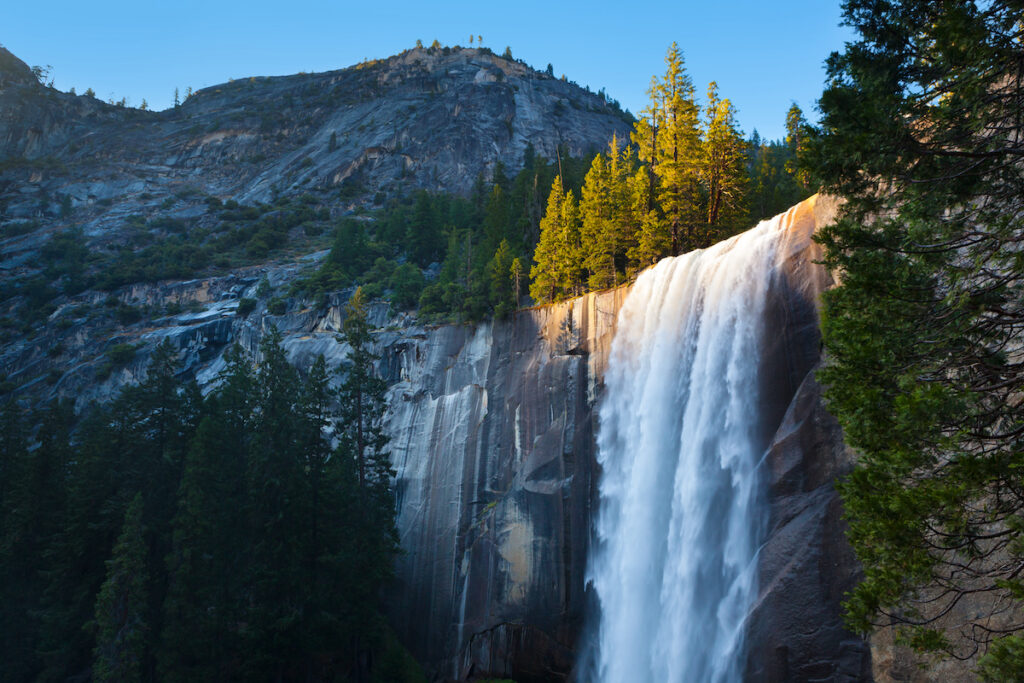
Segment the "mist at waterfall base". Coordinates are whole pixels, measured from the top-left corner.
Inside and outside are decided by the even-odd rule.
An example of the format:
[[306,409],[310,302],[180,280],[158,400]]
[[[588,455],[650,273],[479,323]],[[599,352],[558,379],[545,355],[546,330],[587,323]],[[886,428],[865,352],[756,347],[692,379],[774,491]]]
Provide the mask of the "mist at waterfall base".
[[745,622],[757,593],[757,552],[766,528],[767,513],[759,467],[767,442],[759,415],[759,360],[764,343],[766,300],[780,242],[793,215],[793,210],[708,249],[664,260],[639,276],[620,312],[606,375],[604,398],[599,411],[598,460],[602,468],[596,534],[588,575],[600,604],[597,632],[581,661],[585,679],[605,683],[668,682],[700,683],[737,681],[743,679]]

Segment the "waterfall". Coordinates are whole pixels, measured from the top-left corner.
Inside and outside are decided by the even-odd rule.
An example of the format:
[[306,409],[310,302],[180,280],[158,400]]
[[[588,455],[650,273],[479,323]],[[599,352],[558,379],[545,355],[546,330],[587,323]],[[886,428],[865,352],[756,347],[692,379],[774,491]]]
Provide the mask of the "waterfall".
[[598,458],[602,471],[595,543],[589,573],[601,609],[595,651],[590,653],[591,679],[607,683],[698,683],[742,680],[745,621],[757,592],[757,554],[768,517],[760,486],[759,463],[767,444],[759,417],[759,359],[763,344],[766,299],[779,245],[794,210],[707,249],[664,260],[639,276],[620,312],[605,379],[606,389],[599,411]]

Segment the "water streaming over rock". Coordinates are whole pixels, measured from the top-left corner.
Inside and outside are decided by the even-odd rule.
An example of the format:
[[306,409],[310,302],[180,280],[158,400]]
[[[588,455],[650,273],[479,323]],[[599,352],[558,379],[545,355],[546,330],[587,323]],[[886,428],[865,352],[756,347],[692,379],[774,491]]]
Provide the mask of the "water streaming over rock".
[[779,248],[793,211],[708,249],[665,260],[639,277],[620,312],[606,375],[598,438],[599,460],[603,470],[590,577],[600,602],[600,621],[590,679],[608,683],[728,682],[742,679],[745,619],[757,594],[757,552],[767,523],[759,466],[766,444],[759,413],[759,359],[765,343],[765,303]]

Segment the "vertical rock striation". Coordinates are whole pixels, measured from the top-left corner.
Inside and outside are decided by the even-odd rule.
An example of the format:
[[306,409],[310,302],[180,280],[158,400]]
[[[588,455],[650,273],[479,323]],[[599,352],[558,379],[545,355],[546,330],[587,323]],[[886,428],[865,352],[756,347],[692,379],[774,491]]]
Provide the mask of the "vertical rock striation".
[[827,680],[845,683],[871,680],[871,656],[865,641],[843,628],[840,601],[856,580],[859,566],[846,540],[841,504],[833,482],[852,468],[853,456],[844,445],[840,426],[825,409],[814,373],[821,359],[821,337],[818,322],[818,306],[822,292],[834,283],[831,274],[818,264],[822,249],[810,239],[816,229],[834,219],[837,205],[833,198],[815,196],[796,207],[796,214],[781,249],[788,254],[774,278],[767,305],[773,343],[763,350],[761,363],[764,370],[762,415],[772,435],[765,457],[766,484],[769,507],[769,529],[759,556],[759,594],[749,618],[747,680],[798,683]]
[[626,291],[591,294],[567,303],[521,312],[511,322],[438,328],[396,350],[399,381],[392,386],[388,427],[397,475],[398,524],[404,555],[398,559],[398,582],[390,606],[400,637],[434,673],[455,678],[484,674],[526,681],[558,680],[571,670],[584,607],[584,575],[590,531],[595,469],[593,412],[617,312]]

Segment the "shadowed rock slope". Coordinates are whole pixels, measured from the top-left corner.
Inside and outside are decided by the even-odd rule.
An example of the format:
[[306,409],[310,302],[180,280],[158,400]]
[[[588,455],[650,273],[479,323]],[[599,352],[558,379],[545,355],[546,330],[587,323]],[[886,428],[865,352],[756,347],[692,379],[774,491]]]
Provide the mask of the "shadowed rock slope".
[[278,195],[331,189],[349,184],[349,195],[358,201],[379,191],[391,193],[417,188],[466,193],[480,173],[488,174],[499,161],[509,169],[520,164],[528,143],[541,155],[553,159],[559,145],[573,155],[604,148],[613,133],[628,134],[630,117],[600,95],[485,50],[452,48],[416,49],[335,71],[279,77],[250,77],[199,90],[178,107],[156,112],[113,106],[92,97],[70,95],[39,84],[21,61],[0,47],[0,197],[7,219],[54,214],[55,207],[44,199],[69,195],[72,208],[96,209],[77,218],[90,232],[105,225],[102,202],[115,201],[120,215],[155,206],[185,190],[246,202],[267,201]]
[[[522,164],[528,145],[546,158],[603,149],[614,134],[627,135],[629,117],[602,96],[482,49],[413,49],[396,56],[325,73],[246,78],[200,90],[177,107],[158,113],[112,105],[91,97],[60,92],[39,83],[28,66],[0,46],[0,339],[0,392],[26,398],[109,396],[133,365],[110,367],[104,353],[162,328],[188,327],[197,319],[231,314],[242,296],[255,297],[258,279],[269,276],[272,295],[288,298],[288,286],[326,254],[335,220],[360,214],[419,189],[467,194],[480,176],[488,179],[500,163],[510,175]],[[122,266],[147,250],[158,255],[145,268],[123,271]],[[268,248],[251,235],[263,225],[274,226],[276,243]],[[74,289],[74,256],[86,278],[86,291]],[[121,264],[114,285],[100,283],[113,264]],[[311,302],[287,299],[287,309],[302,309]],[[160,280],[177,271],[188,281]],[[62,254],[58,237],[71,244]]]

